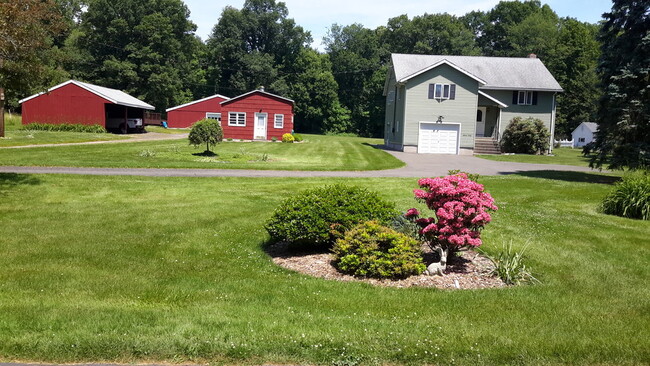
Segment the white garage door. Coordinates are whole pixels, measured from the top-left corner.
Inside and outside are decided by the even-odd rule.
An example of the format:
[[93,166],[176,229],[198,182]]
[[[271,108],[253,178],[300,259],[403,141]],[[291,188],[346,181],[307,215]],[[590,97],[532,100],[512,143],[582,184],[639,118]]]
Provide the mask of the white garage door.
[[460,125],[456,124],[426,123],[421,123],[420,127],[418,145],[418,153],[449,154],[458,154],[458,141]]

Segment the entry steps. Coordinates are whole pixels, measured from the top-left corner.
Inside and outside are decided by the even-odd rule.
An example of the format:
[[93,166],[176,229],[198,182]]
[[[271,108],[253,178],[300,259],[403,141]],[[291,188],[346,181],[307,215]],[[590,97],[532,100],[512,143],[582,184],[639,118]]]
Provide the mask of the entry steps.
[[475,145],[473,153],[476,154],[501,154],[499,143],[491,137],[475,137]]

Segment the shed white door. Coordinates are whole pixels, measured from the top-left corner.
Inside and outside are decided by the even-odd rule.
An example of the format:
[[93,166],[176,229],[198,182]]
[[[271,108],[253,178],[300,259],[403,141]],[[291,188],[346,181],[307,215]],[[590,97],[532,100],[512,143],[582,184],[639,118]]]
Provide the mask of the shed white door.
[[254,139],[261,139],[266,140],[267,136],[267,113],[256,113],[255,116]]
[[419,137],[418,142],[418,153],[449,154],[458,154],[459,133],[460,125],[456,124],[426,123],[420,123]]

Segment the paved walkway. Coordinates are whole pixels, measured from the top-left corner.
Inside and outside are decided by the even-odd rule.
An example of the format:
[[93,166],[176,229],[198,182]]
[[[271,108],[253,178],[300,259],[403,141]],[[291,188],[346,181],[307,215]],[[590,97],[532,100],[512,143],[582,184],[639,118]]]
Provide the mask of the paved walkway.
[[146,132],[148,133],[139,134],[123,135],[129,138],[114,140],[108,140],[90,141],[70,143],[42,144],[11,146],[0,147],[0,149],[19,149],[24,148],[47,147],[67,146],[76,145],[86,145],[101,144],[116,143],[137,142],[159,140],[171,140],[187,138],[189,133],[179,134],[171,134],[152,132]]
[[394,169],[374,171],[290,171],[268,170],[218,169],[166,169],[144,168],[100,168],[78,167],[34,167],[0,166],[0,172],[9,173],[51,174],[116,175],[166,177],[338,177],[361,178],[384,177],[409,177],[416,178],[428,176],[439,176],[446,175],[449,170],[457,169],[482,175],[501,175],[529,171],[568,171],[595,172],[587,167],[543,164],[535,164],[491,161],[472,156],[452,155],[437,155],[421,154],[386,151],[406,163],[405,167]]

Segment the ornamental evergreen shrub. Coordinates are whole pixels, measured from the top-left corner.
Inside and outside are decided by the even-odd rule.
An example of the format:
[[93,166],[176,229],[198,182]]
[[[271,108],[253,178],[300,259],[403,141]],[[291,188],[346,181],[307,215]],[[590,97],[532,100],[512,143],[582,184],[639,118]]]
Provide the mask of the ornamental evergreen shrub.
[[25,125],[21,127],[22,130],[39,131],[64,132],[70,132],[93,133],[107,133],[107,130],[103,126],[96,124],[87,125],[81,124],[73,124],[65,123],[59,124],[37,123],[31,123]]
[[223,131],[218,121],[214,119],[207,119],[207,118],[196,122],[192,126],[188,137],[190,145],[198,146],[206,143],[206,152],[210,152],[210,145],[215,145],[223,141]]
[[650,172],[635,172],[637,173],[625,176],[622,181],[617,183],[614,188],[604,199],[602,205],[602,211],[607,214],[615,215],[623,217],[646,220],[650,220]]
[[295,133],[293,135],[295,142],[302,142],[304,138],[303,137],[301,134]]
[[377,193],[363,188],[337,184],[304,191],[286,199],[275,211],[265,227],[271,237],[271,243],[285,241],[295,245],[317,247],[329,247],[348,230],[361,222],[375,220],[381,224],[388,224],[392,218],[399,214],[395,209],[393,204],[381,199]]
[[502,151],[508,153],[539,154],[543,154],[549,149],[550,134],[548,130],[540,119],[530,117],[525,119],[518,117],[514,117],[510,122],[503,134],[501,144]]
[[421,274],[426,268],[423,262],[419,242],[411,237],[379,224],[375,221],[370,221],[358,225],[345,233],[344,237],[337,240],[333,248],[335,256],[334,266],[342,272],[356,276],[380,278],[405,278],[411,275]]
[[295,139],[293,135],[289,133],[286,133],[282,135],[282,142],[285,143],[293,143]]

